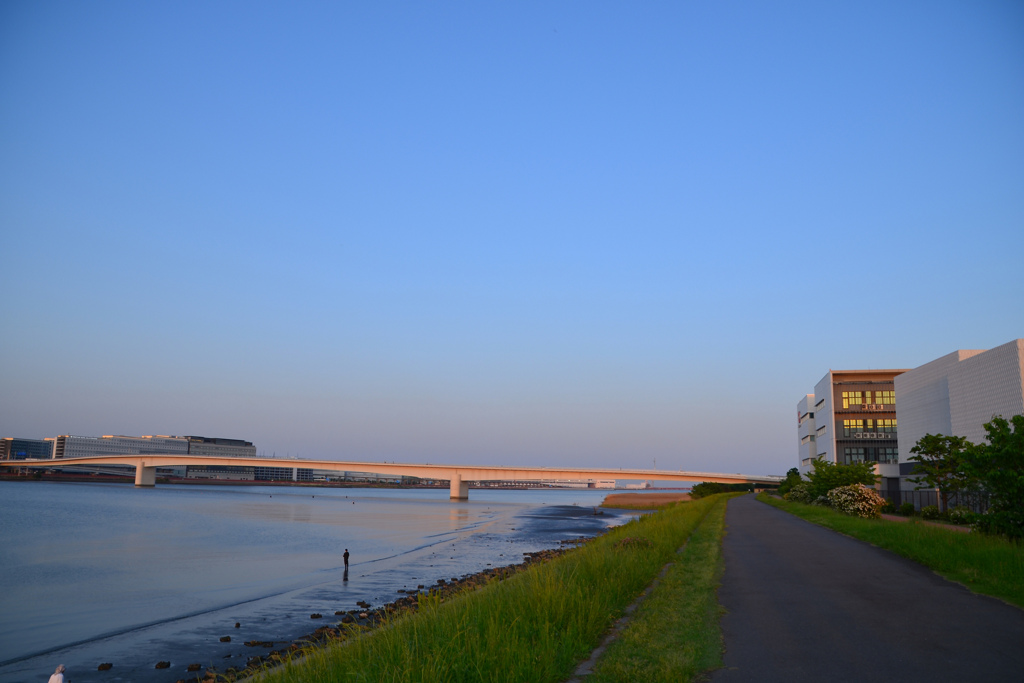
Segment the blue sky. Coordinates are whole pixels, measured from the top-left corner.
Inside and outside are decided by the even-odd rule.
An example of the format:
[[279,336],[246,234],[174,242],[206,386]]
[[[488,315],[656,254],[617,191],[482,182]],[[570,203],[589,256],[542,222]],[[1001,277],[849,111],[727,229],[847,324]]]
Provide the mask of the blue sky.
[[914,367],[958,348],[989,348],[1024,335],[1024,6],[1017,2],[930,2],[398,3],[7,2],[0,5],[0,373],[0,435],[39,438],[61,434],[195,434],[251,439],[261,451],[307,457],[469,463],[631,466],[778,474],[796,464],[795,404],[830,369]]

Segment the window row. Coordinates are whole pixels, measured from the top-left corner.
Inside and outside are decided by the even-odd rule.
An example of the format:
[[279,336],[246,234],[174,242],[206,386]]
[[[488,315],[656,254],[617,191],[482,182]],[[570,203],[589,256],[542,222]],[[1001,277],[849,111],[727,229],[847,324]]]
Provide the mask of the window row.
[[897,429],[897,419],[843,419],[843,436],[850,437],[858,433],[896,433]]
[[844,409],[848,409],[850,406],[870,404],[895,405],[895,395],[894,390],[877,390],[875,391],[846,391],[842,392],[842,404]]
[[875,462],[885,464],[898,463],[898,453],[896,448],[849,447],[844,449],[844,460],[845,464],[850,464],[862,462]]

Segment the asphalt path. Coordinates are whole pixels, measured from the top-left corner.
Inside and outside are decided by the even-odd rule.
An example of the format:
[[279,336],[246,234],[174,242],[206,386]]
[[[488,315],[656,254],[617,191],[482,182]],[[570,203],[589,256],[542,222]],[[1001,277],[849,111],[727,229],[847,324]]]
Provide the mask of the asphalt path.
[[899,681],[1024,681],[1024,611],[990,597],[977,595],[919,565],[891,553],[818,526],[760,502],[752,494],[729,501],[723,550],[725,569],[718,599],[727,612],[721,621],[725,644],[724,667],[711,675],[714,683],[748,682]]

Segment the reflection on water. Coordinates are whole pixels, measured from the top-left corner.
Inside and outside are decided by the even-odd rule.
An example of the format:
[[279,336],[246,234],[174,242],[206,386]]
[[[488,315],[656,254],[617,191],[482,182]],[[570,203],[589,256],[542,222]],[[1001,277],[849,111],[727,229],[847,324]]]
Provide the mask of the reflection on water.
[[[96,663],[115,660],[119,678],[174,681],[184,677],[182,667],[193,661],[208,665],[227,657],[245,656],[243,640],[293,638],[311,630],[309,613],[353,609],[358,599],[377,605],[393,600],[397,590],[521,560],[522,553],[553,546],[566,537],[592,534],[607,524],[623,521],[616,513],[594,518],[589,509],[604,497],[601,491],[472,491],[470,501],[450,502],[447,489],[415,490],[178,486],[137,489],[129,485],[0,481],[0,521],[5,533],[0,555],[5,581],[0,607],[0,681],[30,681],[62,662],[76,665],[70,678],[78,682],[96,680]],[[161,673],[151,668],[157,659],[171,659],[173,668]],[[351,572],[344,569],[341,554],[347,546],[351,553]],[[236,622],[245,624],[238,632],[224,632]],[[76,648],[34,656],[76,643]],[[219,643],[222,635],[233,635],[232,644]],[[568,510],[568,515],[546,514],[552,510]]]

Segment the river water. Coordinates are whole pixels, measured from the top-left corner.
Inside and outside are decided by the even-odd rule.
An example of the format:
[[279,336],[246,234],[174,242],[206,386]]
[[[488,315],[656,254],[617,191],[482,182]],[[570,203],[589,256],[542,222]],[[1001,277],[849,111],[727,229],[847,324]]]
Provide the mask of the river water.
[[[593,514],[606,492],[590,490],[470,490],[470,501],[452,502],[447,489],[373,489],[241,486],[160,486],[146,490],[123,484],[34,482],[0,482],[0,577],[0,683],[44,681],[58,663],[66,664],[70,681],[177,681],[191,662],[215,667],[241,666],[252,653],[242,643],[248,640],[276,641],[276,647],[334,621],[334,611],[355,609],[358,599],[378,606],[401,596],[396,591],[522,561],[523,553],[555,547],[563,540],[591,536],[634,515],[610,510]],[[349,572],[344,571],[342,554],[347,547],[351,554]],[[159,660],[171,661],[171,669],[154,670]],[[111,671],[96,671],[101,661],[115,664]],[[311,613],[323,613],[324,620],[310,620]]]

